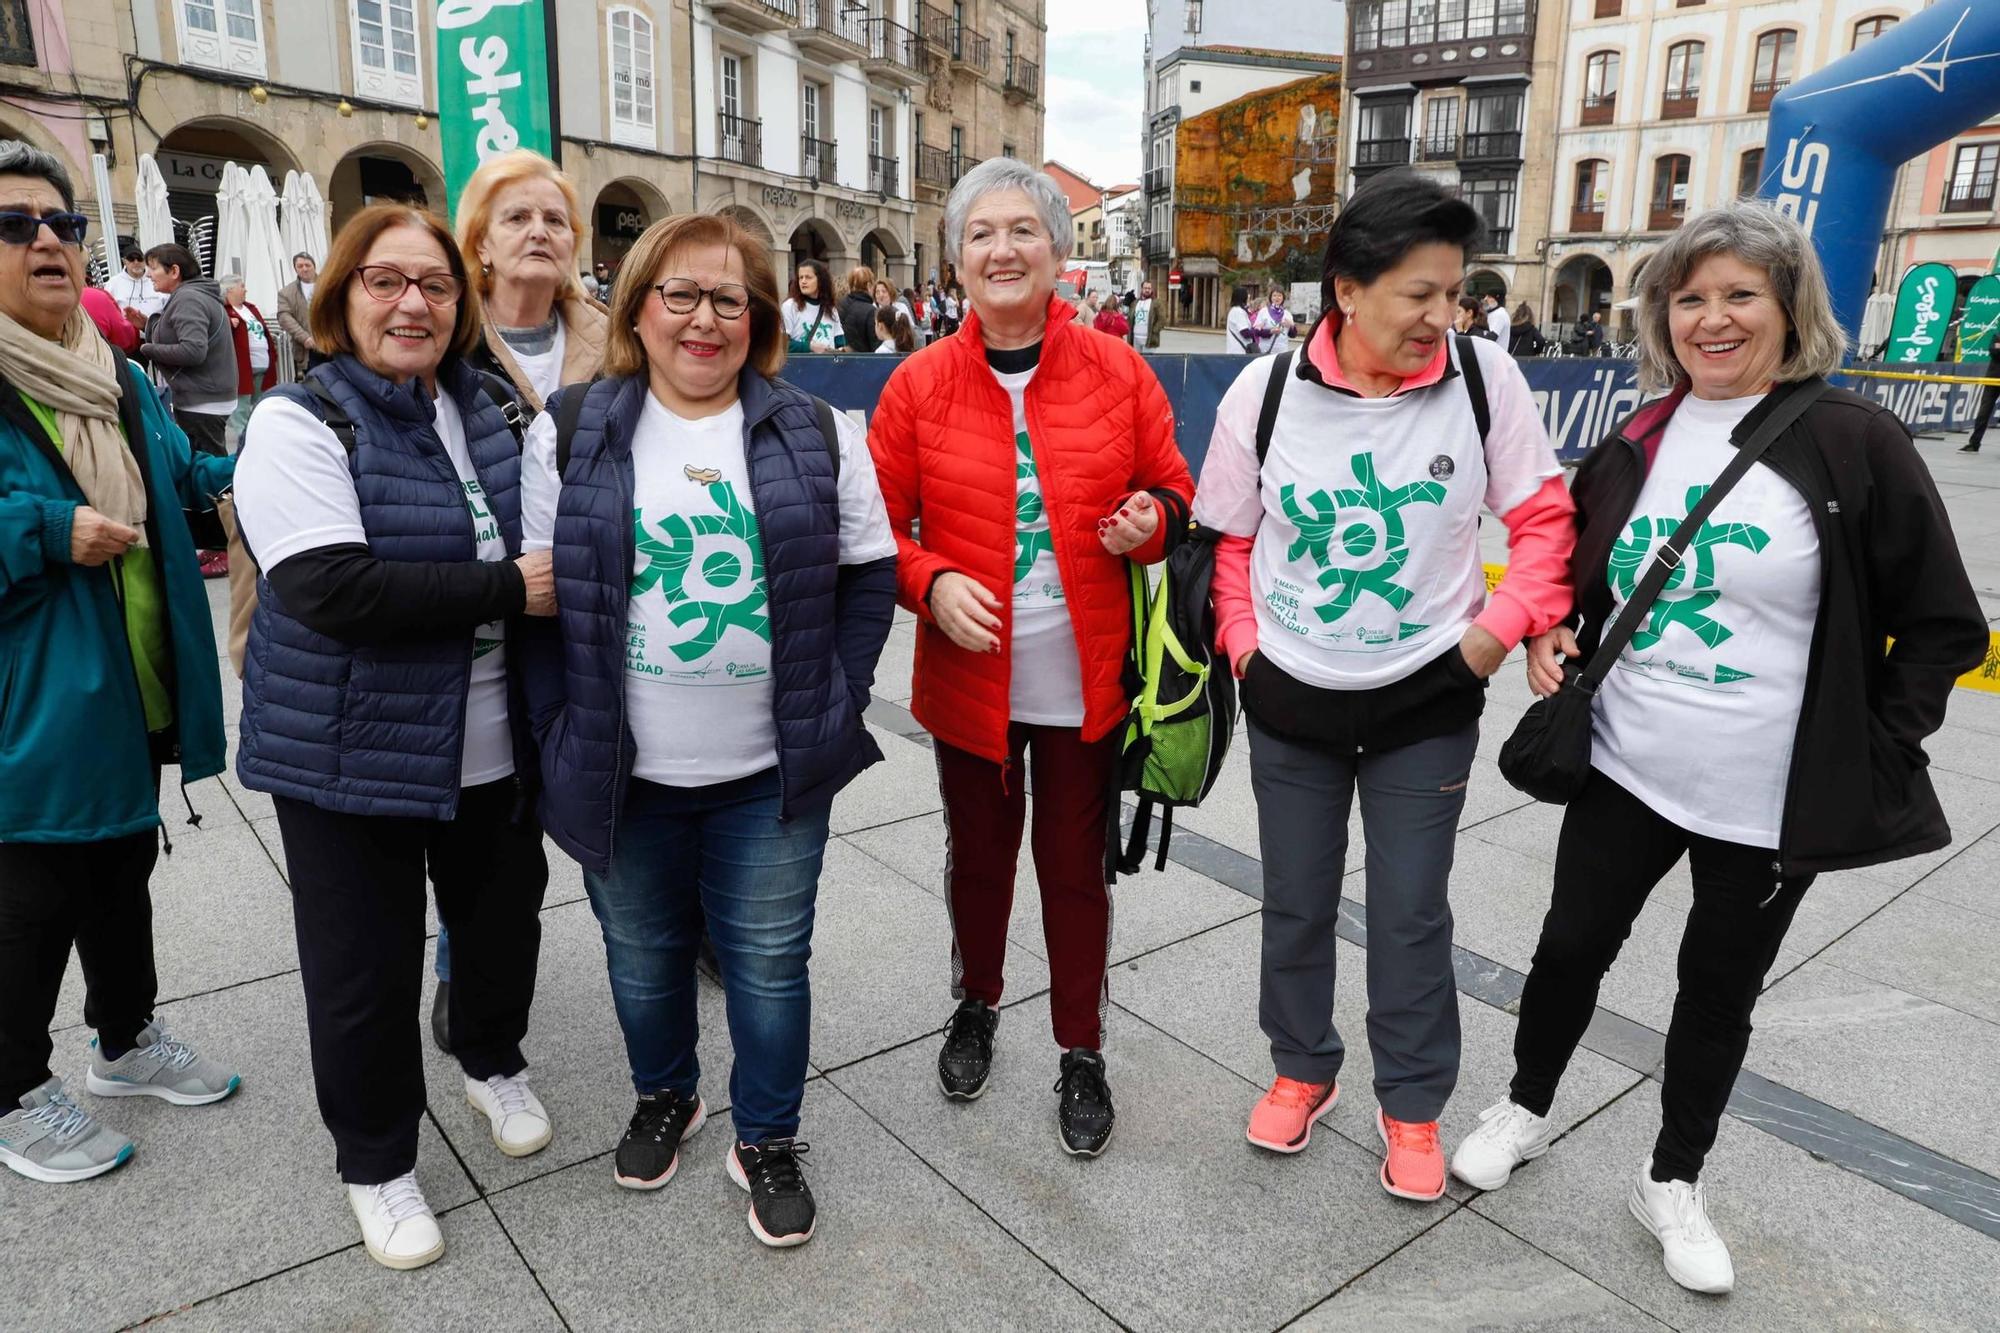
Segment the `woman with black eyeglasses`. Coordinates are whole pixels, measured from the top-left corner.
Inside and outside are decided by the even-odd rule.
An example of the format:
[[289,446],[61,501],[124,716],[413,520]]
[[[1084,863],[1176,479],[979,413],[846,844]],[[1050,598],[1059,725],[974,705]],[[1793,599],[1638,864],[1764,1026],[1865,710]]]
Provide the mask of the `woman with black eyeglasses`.
[[550,1117],[527,1083],[522,1048],[535,981],[547,866],[531,805],[536,761],[518,695],[520,616],[550,616],[555,598],[547,553],[521,556],[520,447],[495,395],[463,360],[480,335],[480,306],[443,221],[406,205],[380,205],[359,212],[337,236],[310,313],[314,343],[331,359],[261,400],[249,419],[236,470],[237,522],[261,574],[246,656],[238,773],[245,787],[272,793],[287,859],[318,1101],[368,1253],[388,1268],[417,1268],[442,1256],[444,1239],[414,1175],[419,1121],[426,1106],[419,1028],[427,877],[453,939],[452,1052],[464,1070],[464,1095],[503,1155],[525,1156],[551,1141]]
[[881,753],[860,722],[894,609],[896,549],[864,436],[851,419],[776,378],[787,346],[768,249],[724,217],[690,214],[653,225],[632,247],[613,292],[603,380],[562,389],[529,432],[523,485],[524,547],[554,550],[560,644],[523,644],[534,727],[543,742],[543,817],[552,838],[578,860],[606,942],[612,992],[638,1100],[613,1162],[618,1185],[657,1190],[676,1173],[680,1146],[706,1119],[697,1058],[696,950],[704,915],[720,968],[735,1059],[728,1083],[734,1129],[721,1165],[750,1196],[749,1229],[766,1246],[797,1246],[812,1237],[817,1210],[801,1169],[800,1126],[810,1023],[808,960],[832,798]]

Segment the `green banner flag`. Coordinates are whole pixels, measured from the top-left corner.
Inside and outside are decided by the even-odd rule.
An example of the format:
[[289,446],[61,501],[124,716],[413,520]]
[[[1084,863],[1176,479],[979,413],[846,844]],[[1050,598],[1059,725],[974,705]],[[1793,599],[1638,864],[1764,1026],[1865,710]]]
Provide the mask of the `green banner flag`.
[[1884,359],[1893,363],[1918,363],[1938,360],[1943,350],[1943,339],[1956,302],[1956,273],[1942,262],[1916,265],[1908,271],[1900,284],[1891,331]]
[[442,149],[448,216],[453,214],[467,178],[485,159],[522,146],[550,156],[553,142],[548,52],[545,41],[545,0],[438,0],[435,16]]
[[1958,361],[1987,360],[1993,346],[1996,330],[2000,330],[2000,276],[1988,275],[1978,280],[1969,291],[1959,330]]

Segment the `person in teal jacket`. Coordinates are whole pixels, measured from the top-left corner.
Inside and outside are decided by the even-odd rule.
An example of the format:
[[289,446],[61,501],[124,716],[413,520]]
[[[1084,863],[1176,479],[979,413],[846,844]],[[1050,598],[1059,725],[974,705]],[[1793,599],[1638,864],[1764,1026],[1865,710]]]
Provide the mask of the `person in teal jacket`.
[[195,455],[142,375],[112,350],[80,307],[87,219],[75,211],[73,186],[56,158],[19,141],[0,140],[0,1111],[0,1163],[29,1178],[59,1183],[99,1176],[130,1158],[134,1146],[74,1101],[50,1069],[50,1029],[72,946],[87,983],[84,1020],[94,1028],[85,1086],[97,1097],[148,1095],[182,1106],[217,1102],[237,1089],[239,1078],[167,1032],[158,1014],[148,882],[158,853],[160,768],[177,764],[183,784],[220,773],[225,756],[217,646],[184,508],[209,509],[230,483],[233,460]]

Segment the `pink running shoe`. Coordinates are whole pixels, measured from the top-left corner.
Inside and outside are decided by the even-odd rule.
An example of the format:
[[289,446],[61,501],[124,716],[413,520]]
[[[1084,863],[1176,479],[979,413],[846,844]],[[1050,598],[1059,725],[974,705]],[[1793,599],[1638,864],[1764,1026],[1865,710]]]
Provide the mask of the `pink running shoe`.
[[1339,1094],[1338,1083],[1311,1084],[1280,1076],[1253,1109],[1245,1136],[1250,1143],[1274,1152],[1292,1154],[1303,1150],[1308,1144],[1313,1124],[1335,1107]]
[[1380,1174],[1380,1181],[1385,1191],[1394,1196],[1419,1201],[1434,1201],[1445,1191],[1445,1160],[1440,1146],[1438,1122],[1403,1122],[1387,1117],[1378,1106],[1377,1127],[1386,1148],[1386,1156]]

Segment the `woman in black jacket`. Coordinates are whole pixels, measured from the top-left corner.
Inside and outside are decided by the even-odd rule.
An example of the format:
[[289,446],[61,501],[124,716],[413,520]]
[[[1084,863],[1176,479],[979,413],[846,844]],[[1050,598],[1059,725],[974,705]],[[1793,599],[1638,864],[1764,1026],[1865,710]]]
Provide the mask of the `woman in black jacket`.
[[848,352],[871,353],[878,344],[874,329],[876,303],[873,291],[877,281],[873,270],[865,266],[858,266],[849,271],[846,284],[847,289],[837,308]]
[[1662,1083],[1663,1127],[1631,1187],[1630,1210],[1661,1242],[1668,1275],[1693,1291],[1728,1292],[1735,1278],[1727,1249],[1709,1220],[1699,1174],[1749,1043],[1751,1009],[1802,897],[1818,873],[1914,856],[1946,845],[1951,834],[1925,769],[1922,741],[1942,724],[1952,683],[1982,659],[1988,634],[1941,502],[1905,428],[1887,409],[1822,381],[1839,366],[1844,344],[1810,240],[1797,223],[1758,201],[1737,201],[1689,220],[1646,266],[1640,305],[1640,381],[1668,396],[1644,406],[1586,460],[1575,481],[1577,617],[1529,645],[1530,686],[1544,696],[1562,687],[1561,659],[1587,660],[1665,541],[1761,422],[1793,393],[1821,394],[1719,502],[1594,699],[1590,782],[1568,808],[1558,847],[1553,896],[1521,1002],[1512,1087],[1454,1155],[1453,1174],[1481,1189],[1500,1188],[1516,1166],[1545,1152],[1559,1127],[1549,1116],[1557,1084],[1592,1015],[1600,983],[1655,884],[1686,854],[1694,880]]

